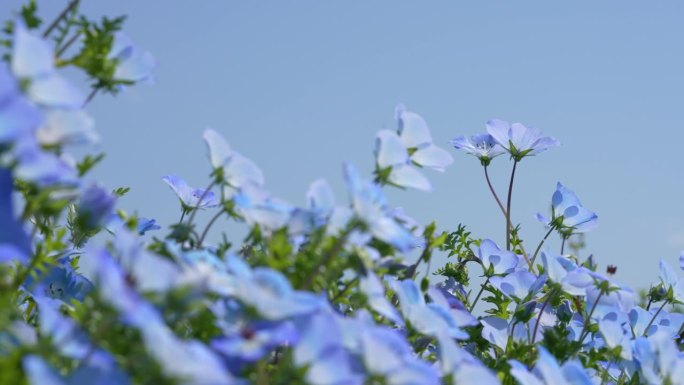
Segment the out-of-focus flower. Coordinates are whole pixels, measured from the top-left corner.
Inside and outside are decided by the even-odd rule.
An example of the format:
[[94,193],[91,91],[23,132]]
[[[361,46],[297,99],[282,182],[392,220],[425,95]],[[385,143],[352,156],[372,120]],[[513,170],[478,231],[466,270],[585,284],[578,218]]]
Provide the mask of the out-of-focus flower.
[[390,244],[398,250],[404,252],[413,248],[415,244],[415,238],[391,216],[384,196],[379,186],[371,182],[363,180],[358,173],[357,169],[349,163],[345,163],[344,168],[344,174],[351,197],[354,213],[367,224],[368,230],[372,235],[381,240]]
[[29,238],[23,227],[23,225],[15,216],[12,197],[13,185],[14,181],[10,170],[0,167],[0,263],[7,263],[15,260],[25,264],[31,251],[31,246]]
[[209,128],[204,131],[203,138],[207,146],[210,162],[213,168],[219,173],[222,180],[226,182],[230,188],[227,192],[227,198],[232,197],[233,193],[247,185],[262,187],[265,182],[263,174],[260,168],[252,161],[236,151],[233,151],[223,136],[213,129]]
[[93,284],[86,278],[74,270],[70,263],[71,260],[67,257],[57,261],[52,265],[46,265],[34,275],[29,275],[24,285],[28,290],[50,298],[58,299],[66,303],[70,303],[72,299],[81,302],[85,297],[93,288]]
[[114,37],[114,41],[109,54],[109,58],[118,61],[114,72],[113,79],[120,81],[135,83],[142,82],[152,82],[154,79],[154,73],[158,64],[156,60],[150,52],[142,50],[134,44],[124,32],[118,31]]
[[410,157],[411,161],[423,167],[427,167],[440,171],[444,171],[446,167],[453,163],[453,158],[447,151],[437,146],[433,143],[430,131],[424,119],[419,115],[406,109],[404,105],[400,104],[395,109],[395,114],[398,124],[398,132],[401,140],[410,153]]
[[161,229],[161,226],[157,224],[155,219],[151,219],[143,217],[141,217],[137,219],[137,231],[139,235],[143,235],[148,231],[158,230]]
[[42,107],[73,108],[80,108],[85,99],[82,93],[64,78],[57,73],[54,62],[53,49],[49,42],[35,35],[28,31],[22,21],[16,20],[14,24],[13,47],[11,65],[12,71],[17,78],[28,81],[27,95],[35,103]]
[[84,191],[79,202],[76,207],[76,211],[78,216],[78,223],[81,229],[88,231],[95,229],[103,225],[106,220],[110,218],[115,205],[116,199],[111,193],[100,186],[92,185]]
[[18,82],[10,72],[8,66],[5,62],[0,62],[0,143],[5,143],[14,141],[23,136],[29,135],[43,122],[43,116],[40,110],[35,106],[26,98],[22,95]]
[[484,166],[488,166],[492,159],[506,152],[506,150],[498,144],[490,134],[478,134],[480,135],[475,135],[468,138],[464,136],[459,136],[453,139],[450,143],[457,149],[462,149],[467,153],[476,156]]
[[502,120],[494,119],[487,122],[486,127],[488,132],[500,146],[510,153],[512,158],[519,161],[526,156],[532,156],[540,153],[550,148],[559,146],[561,144],[555,138],[543,136],[540,130],[530,127],[529,128],[520,123],[515,123],[511,124]]

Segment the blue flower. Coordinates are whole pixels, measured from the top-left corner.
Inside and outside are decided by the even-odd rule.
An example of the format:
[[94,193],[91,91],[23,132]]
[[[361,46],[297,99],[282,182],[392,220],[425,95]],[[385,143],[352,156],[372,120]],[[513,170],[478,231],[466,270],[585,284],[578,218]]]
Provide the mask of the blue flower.
[[457,149],[462,149],[467,153],[476,156],[484,166],[488,166],[492,159],[506,152],[506,150],[497,143],[491,135],[487,134],[478,134],[480,135],[475,135],[468,138],[464,136],[459,136],[453,139],[450,143]]
[[349,163],[344,163],[344,174],[351,197],[353,210],[356,215],[367,224],[369,232],[377,238],[391,245],[400,251],[405,252],[411,250],[415,245],[415,237],[408,231],[398,223],[389,211],[385,197],[380,188],[375,184],[371,182],[363,180],[358,173],[357,169]]
[[530,373],[524,365],[514,360],[508,361],[511,365],[511,373],[521,385],[593,385],[594,383],[586,371],[578,361],[571,360],[566,362],[561,367],[554,357],[542,346],[538,346],[539,355],[534,370],[534,374]]
[[43,145],[50,146],[69,144],[89,144],[99,142],[99,136],[94,128],[94,121],[84,110],[74,109],[51,108],[45,110],[45,121],[38,129],[36,133],[37,140]]
[[32,101],[42,107],[75,108],[80,108],[85,100],[83,94],[64,78],[57,73],[54,62],[54,52],[49,42],[29,32],[22,21],[16,20],[14,24],[13,46],[11,64],[12,71],[17,78],[28,81],[27,94]]
[[236,360],[240,362],[256,362],[272,351],[274,348],[287,344],[294,345],[297,341],[298,333],[293,324],[289,322],[255,322],[247,324],[241,325],[234,335],[215,339],[211,343],[212,348],[230,359]]
[[0,167],[0,263],[6,263],[16,260],[22,263],[26,262],[31,251],[31,246],[29,238],[23,227],[23,224],[15,217],[13,205],[12,194],[14,181],[11,172],[7,169]]
[[555,138],[543,136],[540,130],[531,127],[529,128],[519,123],[510,124],[502,120],[494,119],[487,122],[487,131],[500,146],[510,153],[512,158],[519,161],[526,156],[532,156],[545,151],[550,148],[559,146],[560,144]]
[[424,119],[419,115],[413,112],[406,110],[405,106],[400,104],[395,108],[395,113],[398,124],[398,131],[400,139],[406,148],[411,152],[410,157],[410,161],[422,167],[427,167],[439,171],[444,171],[446,167],[453,163],[453,158],[448,152],[434,144],[428,127]]
[[16,178],[35,183],[40,187],[53,186],[58,185],[72,187],[78,186],[80,183],[75,167],[58,157],[54,154],[43,151],[33,137],[23,137],[15,143],[13,150],[15,158],[18,162],[15,172]]
[[523,302],[538,292],[544,284],[546,280],[545,274],[539,277],[524,269],[519,269],[503,277],[493,277],[490,279],[490,283],[505,295],[519,302]]
[[481,242],[477,252],[480,261],[485,271],[486,276],[498,275],[512,273],[518,265],[520,258],[515,253],[500,249],[492,240],[486,239]]
[[116,199],[111,193],[100,186],[92,185],[84,191],[79,202],[76,207],[76,211],[78,215],[78,221],[82,229],[87,231],[95,229],[103,225],[106,220],[110,218],[115,206]]
[[143,217],[141,217],[137,219],[137,231],[139,235],[143,235],[148,231],[158,230],[162,227],[157,224],[155,219],[150,219]]
[[142,50],[133,44],[129,37],[123,32],[120,31],[115,34],[113,43],[108,57],[117,61],[116,68],[113,75],[113,79],[120,81],[135,83],[147,81],[150,82],[154,81],[153,73],[157,66],[157,62],[151,53]]
[[93,284],[86,278],[75,271],[71,264],[71,260],[67,257],[58,260],[53,264],[48,264],[37,271],[35,275],[29,275],[24,285],[28,290],[50,298],[58,299],[68,304],[73,300],[81,302],[90,291],[93,290]]
[[167,175],[162,178],[176,194],[180,200],[184,210],[202,209],[216,207],[219,203],[218,199],[212,191],[206,191],[203,189],[193,189],[182,179],[174,175]]
[[231,189],[225,191],[227,197],[232,197],[230,191],[234,191],[247,185],[251,185],[262,188],[265,183],[263,173],[255,163],[241,154],[231,148],[223,136],[213,129],[209,128],[204,131],[203,138],[206,144],[208,150],[210,162],[212,166],[219,174],[222,179]]
[[14,141],[23,136],[31,135],[33,131],[43,122],[43,116],[40,110],[25,98],[20,90],[18,82],[10,72],[6,62],[0,62],[0,143],[6,143]]
[[583,207],[575,193],[558,182],[556,190],[552,197],[552,217],[550,221],[541,214],[537,214],[537,219],[549,226],[554,226],[565,237],[575,233],[582,233],[590,231],[594,229],[598,226],[598,216],[593,212]]

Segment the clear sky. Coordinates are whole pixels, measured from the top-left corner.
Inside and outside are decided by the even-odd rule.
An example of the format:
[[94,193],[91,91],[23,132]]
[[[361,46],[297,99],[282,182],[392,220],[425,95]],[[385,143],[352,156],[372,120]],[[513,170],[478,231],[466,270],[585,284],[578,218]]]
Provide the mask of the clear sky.
[[[223,133],[234,147],[259,164],[266,174],[268,188],[276,195],[301,205],[309,182],[324,176],[335,186],[339,201],[346,201],[341,176],[341,162],[348,159],[370,174],[374,135],[379,128],[394,128],[393,108],[400,101],[426,118],[436,142],[449,148],[448,140],[457,135],[481,133],[488,118],[499,118],[535,126],[560,140],[563,146],[521,162],[513,204],[513,221],[521,223],[528,248],[533,248],[544,233],[542,226],[533,219],[537,211],[547,211],[557,180],[576,191],[585,205],[599,214],[601,227],[587,236],[587,245],[601,263],[618,265],[617,281],[642,287],[656,280],[659,258],[675,263],[684,242],[683,169],[684,107],[684,4],[680,1],[436,1],[291,1],[83,0],[83,10],[92,15],[129,14],[126,29],[135,42],[153,52],[160,62],[157,85],[137,87],[115,98],[98,96],[88,109],[95,118],[108,156],[95,176],[111,187],[129,186],[133,189],[120,205],[168,224],[179,217],[176,198],[159,178],[175,172],[197,187],[207,185],[209,168],[200,134],[208,125]],[[437,219],[440,229],[454,229],[459,222],[467,224],[476,236],[504,240],[504,224],[486,187],[478,161],[454,150],[455,164],[443,174],[427,171],[435,187],[435,192],[391,191],[391,202],[421,220]],[[510,164],[502,157],[491,165],[495,185],[503,195]],[[45,15],[53,16],[67,3],[63,1],[41,1]],[[21,1],[0,1],[0,13],[5,19]]]

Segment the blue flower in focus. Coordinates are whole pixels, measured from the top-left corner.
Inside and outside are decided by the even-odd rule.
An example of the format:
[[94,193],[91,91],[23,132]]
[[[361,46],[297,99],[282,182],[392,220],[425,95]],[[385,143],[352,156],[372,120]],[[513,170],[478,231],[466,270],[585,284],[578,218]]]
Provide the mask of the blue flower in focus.
[[81,228],[86,231],[96,229],[101,226],[110,218],[115,206],[116,198],[110,192],[99,186],[93,185],[86,189],[81,196],[80,202],[76,205],[76,211],[78,215],[78,222]]
[[0,144],[14,141],[20,137],[28,135],[42,123],[43,119],[42,112],[22,95],[18,82],[10,72],[6,62],[0,62]]
[[0,167],[0,263],[5,263],[16,260],[22,263],[26,262],[29,254],[31,253],[31,245],[28,235],[24,230],[23,225],[15,216],[13,207],[12,194],[14,181],[11,172],[7,169]]
[[571,234],[588,232],[594,229],[598,226],[598,216],[593,212],[583,207],[575,193],[558,182],[556,190],[552,197],[552,216],[550,221],[541,214],[537,214],[537,219],[548,226],[554,227],[565,237],[569,237]]
[[507,274],[513,272],[518,265],[520,258],[514,253],[510,251],[502,250],[491,240],[486,239],[481,242],[477,252],[480,261],[485,271],[485,275],[489,277],[493,275],[498,275]]
[[546,280],[546,276],[543,275],[539,277],[524,269],[520,269],[511,273],[504,277],[492,277],[489,282],[503,293],[519,302],[523,302],[540,290],[543,286]]
[[184,211],[189,211],[195,209],[195,208],[200,209],[216,207],[220,202],[212,191],[206,191],[203,189],[193,189],[182,179],[174,175],[169,175],[162,178],[176,194],[180,200]]
[[555,138],[543,136],[540,130],[530,127],[529,128],[519,123],[510,124],[502,120],[494,119],[487,122],[487,131],[498,144],[510,153],[511,157],[517,161],[519,161],[526,156],[532,156],[545,151],[550,148],[559,146],[561,144]]
[[457,149],[462,149],[467,153],[476,156],[484,166],[488,166],[492,159],[506,152],[506,150],[497,143],[491,135],[487,134],[478,134],[480,135],[475,135],[468,138],[464,136],[459,136],[453,139],[450,143]]

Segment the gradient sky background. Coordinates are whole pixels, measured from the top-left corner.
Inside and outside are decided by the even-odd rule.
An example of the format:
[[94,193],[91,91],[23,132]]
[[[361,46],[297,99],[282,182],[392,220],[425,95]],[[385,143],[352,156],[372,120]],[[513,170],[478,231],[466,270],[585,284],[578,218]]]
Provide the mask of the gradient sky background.
[[[325,176],[335,188],[339,201],[347,200],[341,176],[341,161],[351,160],[369,175],[373,164],[373,141],[377,129],[394,127],[393,108],[400,101],[426,118],[436,142],[453,152],[455,164],[443,174],[426,170],[435,187],[435,192],[390,191],[391,202],[423,222],[436,218],[441,229],[453,229],[460,223],[468,224],[474,235],[504,241],[504,223],[487,189],[478,160],[451,149],[447,141],[457,135],[480,133],[490,117],[533,125],[561,141],[562,147],[523,161],[519,170],[513,205],[513,220],[521,223],[528,248],[533,248],[543,235],[543,227],[533,219],[536,211],[547,211],[557,180],[576,191],[585,205],[599,214],[601,227],[587,236],[587,252],[593,252],[601,265],[618,265],[617,281],[640,287],[657,280],[659,258],[675,263],[684,242],[683,172],[684,107],[684,4],[680,1],[518,1],[514,2],[396,1],[196,1],[84,0],[82,9],[93,15],[130,15],[125,28],[135,42],[153,52],[160,62],[157,85],[136,87],[115,98],[98,96],[88,109],[95,118],[108,157],[93,176],[110,187],[129,186],[133,189],[120,203],[122,207],[169,224],[180,216],[176,197],[159,178],[175,172],[197,187],[207,185],[210,170],[200,133],[209,125],[223,133],[232,146],[261,165],[272,193],[300,205],[310,181]],[[490,172],[501,195],[506,187],[510,164],[502,156],[493,163]],[[58,13],[67,1],[39,1],[48,20]],[[5,19],[22,1],[2,0],[0,13]],[[232,233],[236,227],[223,223]]]

